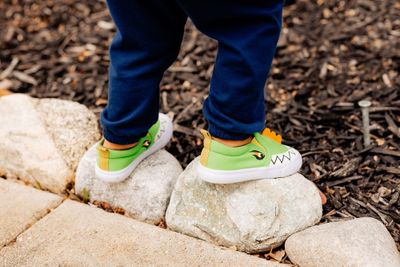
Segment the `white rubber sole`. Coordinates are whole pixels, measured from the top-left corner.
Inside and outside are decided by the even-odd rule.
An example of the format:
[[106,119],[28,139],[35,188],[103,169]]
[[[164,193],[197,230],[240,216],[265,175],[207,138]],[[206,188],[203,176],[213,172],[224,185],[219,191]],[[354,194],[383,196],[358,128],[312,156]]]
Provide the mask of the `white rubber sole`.
[[152,154],[156,152],[165,146],[170,140],[172,136],[173,132],[173,127],[172,122],[169,117],[165,114],[159,113],[160,125],[159,131],[157,134],[155,142],[149,149],[145,151],[140,155],[130,164],[125,168],[121,170],[117,171],[105,171],[101,169],[95,163],[95,174],[97,178],[106,182],[111,183],[115,183],[120,182],[128,178],[133,171],[139,164],[139,163]]
[[284,177],[297,173],[300,169],[302,164],[302,158],[299,153],[298,156],[294,158],[292,163],[288,166],[270,166],[266,167],[252,168],[237,170],[230,171],[220,170],[216,170],[208,168],[202,165],[198,159],[195,163],[198,172],[201,179],[207,182],[215,184],[229,184],[262,179],[270,179]]

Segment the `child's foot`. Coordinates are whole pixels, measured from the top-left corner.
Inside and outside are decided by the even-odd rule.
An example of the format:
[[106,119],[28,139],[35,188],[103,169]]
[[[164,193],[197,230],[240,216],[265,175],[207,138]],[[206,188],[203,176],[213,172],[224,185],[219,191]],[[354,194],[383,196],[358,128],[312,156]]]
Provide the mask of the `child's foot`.
[[129,144],[123,144],[123,145],[110,142],[109,141],[105,139],[102,145],[103,145],[104,148],[115,150],[122,150],[131,148],[135,146],[138,142],[133,143]]
[[201,179],[210,183],[225,184],[240,182],[259,179],[283,177],[291,175],[299,171],[302,164],[302,157],[298,151],[281,143],[281,136],[277,135],[267,128],[261,133],[255,133],[249,144],[234,147],[226,145],[211,138],[211,136],[206,130],[201,130],[204,137],[204,147],[201,153],[197,167]]
[[96,177],[104,181],[112,183],[122,181],[129,177],[129,176],[135,168],[142,160],[164,147],[169,141],[171,139],[173,130],[172,123],[168,116],[160,113],[159,115],[159,119],[149,130],[146,136],[143,137],[138,140],[137,144],[130,148],[121,150],[119,149],[112,149],[104,147],[104,139],[99,142],[97,148],[98,155],[95,169]]

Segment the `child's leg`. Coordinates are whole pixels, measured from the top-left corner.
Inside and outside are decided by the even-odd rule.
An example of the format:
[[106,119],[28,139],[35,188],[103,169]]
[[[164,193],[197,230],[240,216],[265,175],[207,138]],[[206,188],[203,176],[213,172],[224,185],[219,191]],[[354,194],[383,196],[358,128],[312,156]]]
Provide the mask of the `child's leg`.
[[110,48],[109,95],[108,104],[101,116],[101,121],[104,127],[104,135],[106,140],[118,144],[130,144],[135,142],[141,137],[146,134],[150,127],[157,121],[159,109],[159,84],[164,72],[176,58],[181,44],[185,22],[187,17],[174,0],[107,0],[108,6],[113,19],[117,27],[117,31]]
[[208,0],[203,1],[193,0],[177,0],[184,10],[202,32],[215,39],[219,42],[219,49],[212,79],[210,93],[204,104],[203,112],[208,122],[211,135],[225,139],[243,140],[253,133],[262,130],[265,122],[264,87],[280,32],[283,1],[271,0],[220,0],[216,1]]
[[[220,0],[214,1],[176,0],[198,28],[203,32],[219,42],[219,49],[211,84],[210,93],[204,104],[204,114],[209,124],[209,132],[203,130],[204,140],[204,146],[199,160],[196,164],[200,176],[203,180],[213,183],[233,183],[257,179],[274,178],[292,175],[300,169],[302,162],[301,154],[294,149],[281,143],[281,137],[267,129],[263,130],[265,121],[264,92],[265,81],[270,68],[281,28],[283,1],[273,0]],[[239,140],[246,143],[234,148],[219,140]]]
[[95,169],[96,177],[107,182],[119,182],[127,178],[141,161],[166,145],[172,136],[172,121],[164,114],[159,115],[159,84],[164,72],[175,59],[179,50],[187,17],[174,0],[108,0],[109,10],[118,29],[110,48],[109,91],[108,105],[101,115],[101,121],[104,127],[104,139],[97,144],[97,157]]

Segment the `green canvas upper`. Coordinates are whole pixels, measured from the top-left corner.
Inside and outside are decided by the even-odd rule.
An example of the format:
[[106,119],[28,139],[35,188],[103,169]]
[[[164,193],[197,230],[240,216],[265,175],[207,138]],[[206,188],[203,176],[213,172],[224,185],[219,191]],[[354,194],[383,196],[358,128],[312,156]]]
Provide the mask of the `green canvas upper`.
[[205,139],[204,146],[200,159],[202,165],[208,168],[216,170],[236,170],[249,168],[266,167],[271,163],[271,157],[274,155],[284,153],[288,151],[288,147],[268,136],[258,133],[254,133],[252,141],[248,144],[236,147],[227,146],[217,141],[213,140],[207,131],[202,130]]
[[147,134],[138,140],[137,144],[133,147],[128,149],[122,150],[116,150],[105,148],[103,147],[104,139],[100,141],[97,147],[98,154],[97,159],[97,164],[102,170],[107,171],[118,171],[123,169],[127,167],[131,163],[141,154],[148,149],[153,145],[155,141],[155,137],[159,129],[160,125],[159,119],[149,130]]

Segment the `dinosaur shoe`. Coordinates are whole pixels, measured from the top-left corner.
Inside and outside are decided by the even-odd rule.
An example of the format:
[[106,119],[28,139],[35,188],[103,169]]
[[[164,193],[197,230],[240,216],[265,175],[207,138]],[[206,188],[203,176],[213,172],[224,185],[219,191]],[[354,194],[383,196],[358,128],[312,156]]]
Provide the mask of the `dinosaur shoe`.
[[172,123],[168,116],[160,113],[158,121],[153,125],[151,127],[146,135],[138,140],[138,144],[131,148],[123,150],[114,150],[103,147],[104,139],[99,142],[97,146],[97,152],[98,152],[95,170],[96,177],[107,182],[113,183],[122,181],[129,177],[129,176],[135,168],[142,160],[164,147],[169,141],[171,139],[173,130]]
[[254,133],[253,139],[248,144],[236,147],[228,146],[212,139],[210,134],[206,130],[201,130],[204,137],[204,147],[196,166],[202,180],[212,183],[221,184],[227,184],[260,179],[284,177],[298,172],[302,164],[302,157],[298,151],[281,143],[282,139],[280,135],[278,135],[267,128],[261,133]]

